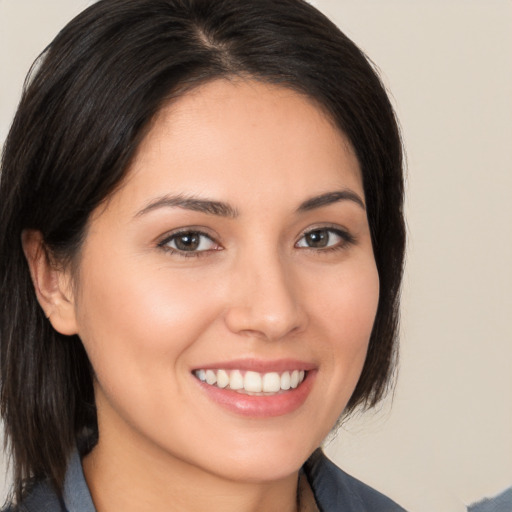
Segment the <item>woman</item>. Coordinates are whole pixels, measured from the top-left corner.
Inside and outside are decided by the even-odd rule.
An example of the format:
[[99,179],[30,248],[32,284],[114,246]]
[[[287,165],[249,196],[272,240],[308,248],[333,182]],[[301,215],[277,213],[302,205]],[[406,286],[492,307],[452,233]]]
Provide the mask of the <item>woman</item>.
[[16,499],[22,510],[199,510],[402,510],[398,505],[334,467],[317,448],[341,417],[360,407],[374,407],[388,388],[396,351],[397,312],[404,246],[402,159],[400,139],[393,111],[379,79],[359,49],[317,10],[301,0],[103,0],[90,7],[64,28],[45,53],[24,94],[5,147],[0,188],[2,210],[0,240],[2,413],[14,463]]

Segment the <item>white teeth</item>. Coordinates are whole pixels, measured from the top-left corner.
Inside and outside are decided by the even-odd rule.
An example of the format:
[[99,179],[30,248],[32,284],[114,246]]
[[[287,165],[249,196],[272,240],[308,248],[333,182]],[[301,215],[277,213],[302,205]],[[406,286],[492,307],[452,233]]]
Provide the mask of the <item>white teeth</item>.
[[288,372],[284,372],[281,377],[281,389],[286,390],[290,389],[290,373]]
[[277,372],[265,373],[262,380],[262,390],[265,392],[278,392],[281,388],[281,378]]
[[230,389],[235,390],[239,390],[244,388],[244,378],[239,370],[235,370],[231,372],[230,377],[230,384],[229,382]]
[[246,391],[258,393],[262,391],[262,379],[260,374],[256,372],[251,371],[247,371],[244,377],[244,388]]
[[228,374],[225,370],[219,370],[217,373],[217,386],[220,388],[225,388],[230,382],[230,378]]
[[307,373],[303,370],[286,371],[281,374],[274,372],[262,373],[251,371],[246,371],[244,375],[240,370],[229,370],[221,369],[217,370],[209,369],[208,370],[200,369],[194,372],[195,376],[201,381],[211,385],[215,385],[220,388],[228,388],[232,390],[243,391],[250,393],[276,393],[296,388],[304,379]]
[[211,385],[215,384],[217,382],[217,378],[216,374],[217,373],[212,370],[206,370],[206,382]]

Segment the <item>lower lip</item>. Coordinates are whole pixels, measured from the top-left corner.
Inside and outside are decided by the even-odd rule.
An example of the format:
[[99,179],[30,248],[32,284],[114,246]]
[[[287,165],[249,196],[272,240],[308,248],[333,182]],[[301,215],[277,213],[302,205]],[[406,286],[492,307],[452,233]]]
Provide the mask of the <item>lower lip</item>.
[[306,400],[312,388],[317,371],[308,371],[304,380],[298,387],[278,394],[265,396],[259,395],[248,395],[231,390],[210,385],[200,381],[194,377],[197,382],[210,399],[226,409],[243,416],[258,418],[276,417],[291,413],[299,408]]

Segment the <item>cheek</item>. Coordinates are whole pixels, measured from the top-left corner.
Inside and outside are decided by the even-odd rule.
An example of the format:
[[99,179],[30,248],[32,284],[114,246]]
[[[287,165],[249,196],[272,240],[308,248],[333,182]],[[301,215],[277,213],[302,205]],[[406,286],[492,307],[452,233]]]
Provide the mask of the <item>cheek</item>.
[[[378,306],[379,294],[379,278],[374,259],[369,257],[359,261],[355,261],[353,265],[348,265],[337,272],[325,276],[321,286],[315,287],[311,303],[314,304],[316,316],[321,318],[321,322],[331,333],[330,340],[336,332],[340,343],[345,343],[349,346],[353,344],[357,346],[367,344],[370,336]],[[317,283],[319,282],[317,274]]]
[[128,372],[130,368],[137,369],[137,373],[154,370],[155,365],[179,364],[178,356],[199,337],[206,327],[216,316],[216,302],[211,293],[205,293],[206,284],[202,278],[191,279],[164,268],[146,268],[140,265],[126,263],[120,258],[113,258],[114,264],[106,263],[85,269],[81,277],[84,282],[77,306],[77,313],[80,335],[97,375],[109,371],[114,366],[120,367],[122,361],[123,371]]
[[379,277],[373,258],[368,258],[346,267],[330,277],[323,287],[326,291],[321,294],[318,288],[311,301],[314,306],[314,317],[321,328],[318,334],[318,344],[322,347],[323,357],[329,366],[329,374],[333,377],[329,385],[334,395],[339,394],[343,407],[354,389],[363,367],[378,305],[379,295]]

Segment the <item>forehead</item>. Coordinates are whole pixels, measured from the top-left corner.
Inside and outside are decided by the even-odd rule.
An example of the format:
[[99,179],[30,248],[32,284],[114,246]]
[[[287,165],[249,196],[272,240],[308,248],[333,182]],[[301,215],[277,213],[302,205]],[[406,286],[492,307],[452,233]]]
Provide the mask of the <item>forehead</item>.
[[126,182],[133,190],[132,197],[165,193],[205,194],[228,200],[239,199],[247,204],[259,201],[260,206],[269,201],[284,201],[286,197],[296,202],[301,201],[306,193],[312,195],[348,187],[363,195],[360,169],[354,151],[346,138],[319,106],[305,96],[287,88],[249,80],[232,81],[223,79],[210,82],[194,89],[162,109],[139,148],[128,174]]

